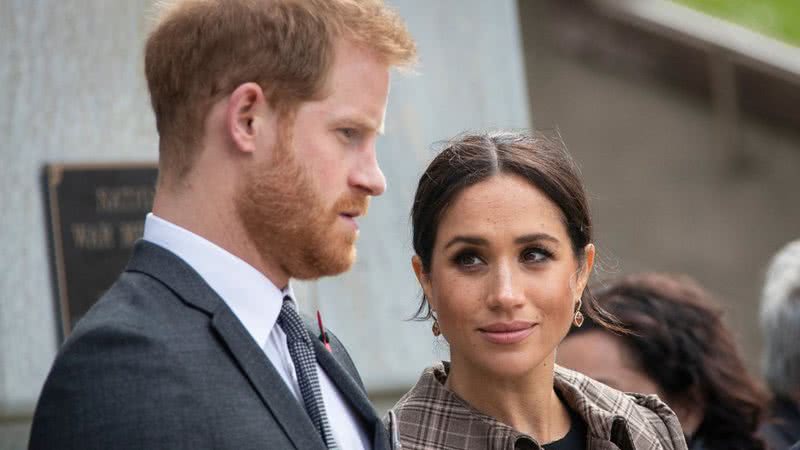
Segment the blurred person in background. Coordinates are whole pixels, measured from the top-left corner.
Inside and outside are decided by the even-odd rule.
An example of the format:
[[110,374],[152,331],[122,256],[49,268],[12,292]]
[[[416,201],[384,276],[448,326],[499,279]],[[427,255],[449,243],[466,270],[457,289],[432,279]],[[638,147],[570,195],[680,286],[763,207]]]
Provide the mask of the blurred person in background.
[[767,271],[761,302],[760,319],[765,345],[763,356],[763,375],[774,396],[766,422],[762,428],[761,433],[773,449],[780,450],[800,440],[800,239],[788,244],[775,255]]
[[731,332],[722,321],[722,312],[705,289],[687,276],[650,273],[644,273],[620,278],[593,292],[597,306],[616,318],[626,332],[615,334],[598,325],[589,317],[583,328],[573,328],[558,350],[558,363],[582,373],[622,391],[659,395],[679,416],[690,450],[760,450],[766,448],[756,433],[767,396],[757,382],[748,374]]
[[575,165],[560,139],[533,133],[500,131],[462,135],[449,142],[420,178],[412,210],[414,251],[412,266],[424,293],[417,316],[433,320],[432,333],[446,338],[452,359],[425,369],[418,382],[388,414],[389,426],[395,425],[403,449],[557,449],[561,450],[640,449],[686,449],[678,420],[669,408],[655,397],[627,395],[570,370],[555,366],[555,350],[571,326],[580,326],[584,319],[580,307],[594,259],[591,219],[584,189]]

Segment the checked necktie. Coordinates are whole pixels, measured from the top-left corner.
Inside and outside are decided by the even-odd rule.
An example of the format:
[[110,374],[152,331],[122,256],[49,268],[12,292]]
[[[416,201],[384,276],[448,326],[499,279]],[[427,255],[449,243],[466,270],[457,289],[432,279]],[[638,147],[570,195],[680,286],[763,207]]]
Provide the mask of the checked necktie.
[[305,327],[301,318],[294,306],[290,297],[286,296],[283,300],[283,304],[278,319],[278,323],[286,335],[289,352],[293,362],[304,405],[310,418],[326,445],[328,449],[338,449],[329,423],[326,414],[316,368],[316,359],[311,338]]

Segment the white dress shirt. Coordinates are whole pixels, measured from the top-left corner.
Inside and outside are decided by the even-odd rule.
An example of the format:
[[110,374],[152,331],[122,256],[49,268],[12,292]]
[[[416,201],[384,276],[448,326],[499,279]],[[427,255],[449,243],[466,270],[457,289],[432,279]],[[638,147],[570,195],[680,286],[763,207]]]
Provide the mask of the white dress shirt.
[[[264,352],[303,408],[303,403],[293,363],[287,345],[286,335],[277,322],[284,296],[288,295],[295,300],[290,286],[283,290],[275,286],[266,276],[244,261],[204,238],[150,213],[146,218],[143,238],[172,252],[189,264],[226,303]],[[371,443],[353,410],[322,368],[317,363],[317,371],[328,420],[339,448],[349,450],[372,449]]]

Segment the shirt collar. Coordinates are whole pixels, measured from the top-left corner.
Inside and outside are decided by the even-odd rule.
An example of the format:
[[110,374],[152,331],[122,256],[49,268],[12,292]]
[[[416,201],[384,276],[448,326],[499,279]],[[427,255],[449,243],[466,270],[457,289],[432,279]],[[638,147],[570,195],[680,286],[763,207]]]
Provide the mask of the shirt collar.
[[263,348],[271,331],[275,325],[285,296],[290,296],[294,301],[294,295],[290,283],[285,289],[281,290],[265,276],[251,265],[208,240],[188,230],[159,217],[150,212],[145,219],[144,239],[172,252],[189,264],[218,295],[225,301],[259,346]]

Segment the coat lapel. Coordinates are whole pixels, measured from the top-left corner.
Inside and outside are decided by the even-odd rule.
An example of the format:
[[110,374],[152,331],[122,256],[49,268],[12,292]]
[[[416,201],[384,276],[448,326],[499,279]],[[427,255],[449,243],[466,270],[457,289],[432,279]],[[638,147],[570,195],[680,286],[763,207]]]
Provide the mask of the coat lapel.
[[384,450],[389,448],[389,437],[381,421],[363,390],[339,363],[332,354],[319,339],[312,339],[317,360],[319,364],[362,420],[367,429],[367,433],[373,437],[373,450]]
[[226,306],[216,312],[212,320],[212,325],[226,344],[235,359],[264,403],[271,411],[285,432],[293,442],[297,449],[325,449],[325,445],[310,419],[296,399],[286,386],[283,380],[259,347],[252,339],[232,312]]
[[176,255],[154,244],[140,240],[135,246],[133,255],[125,271],[141,272],[161,281],[174,292],[188,305],[206,312],[211,316],[211,324],[241,370],[265,405],[270,411],[297,449],[325,449],[325,445],[309,418],[261,349],[221,298],[211,289],[195,271]]

